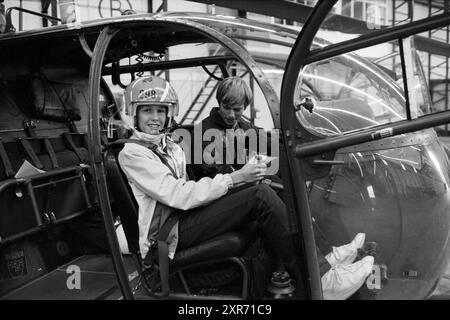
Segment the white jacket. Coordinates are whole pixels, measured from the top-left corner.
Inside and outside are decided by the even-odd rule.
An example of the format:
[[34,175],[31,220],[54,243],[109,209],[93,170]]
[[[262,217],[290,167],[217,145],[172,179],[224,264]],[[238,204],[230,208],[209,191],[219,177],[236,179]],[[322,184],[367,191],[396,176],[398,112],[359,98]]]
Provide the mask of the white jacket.
[[[156,154],[144,146],[134,143],[126,143],[118,158],[120,166],[126,175],[139,207],[139,215],[138,219],[139,229],[139,244],[142,257],[146,256],[150,243],[148,239],[149,230],[157,201],[171,207],[182,210],[187,210],[205,205],[225,195],[233,184],[230,174],[217,174],[214,179],[203,178],[197,182],[193,181],[187,181],[185,152],[179,146],[168,138],[159,149],[180,178],[176,179],[166,165],[162,163]],[[174,236],[169,235],[169,257],[173,260],[178,240],[178,222],[171,231]],[[137,139],[134,135],[130,139]]]

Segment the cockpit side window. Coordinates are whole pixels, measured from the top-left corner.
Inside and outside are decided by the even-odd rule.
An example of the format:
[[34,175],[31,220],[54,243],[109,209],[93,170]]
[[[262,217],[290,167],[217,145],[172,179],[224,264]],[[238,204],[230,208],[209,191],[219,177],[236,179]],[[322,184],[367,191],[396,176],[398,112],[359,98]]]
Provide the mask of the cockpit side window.
[[[294,104],[298,109],[297,116],[307,129],[325,136],[342,134],[351,131],[400,120],[406,118],[406,111],[403,90],[394,82],[392,78],[373,64],[352,54],[346,54],[310,64],[304,67],[298,78]],[[312,110],[299,107],[306,98],[312,99],[314,106]]]

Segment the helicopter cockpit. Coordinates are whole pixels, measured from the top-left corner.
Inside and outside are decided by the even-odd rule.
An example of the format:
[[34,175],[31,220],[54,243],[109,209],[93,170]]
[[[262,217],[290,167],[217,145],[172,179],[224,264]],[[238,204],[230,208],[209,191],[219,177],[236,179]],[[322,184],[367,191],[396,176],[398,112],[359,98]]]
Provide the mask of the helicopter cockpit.
[[[188,94],[202,86],[205,78],[219,80],[231,74],[229,66],[237,60],[250,67],[248,72],[263,86],[271,104],[276,105],[277,97],[248,53],[236,44],[216,31],[194,22],[143,16],[87,23],[83,26],[60,26],[45,30],[2,35],[0,40],[9,50],[2,50],[1,58],[10,63],[1,66],[3,96],[2,101],[2,158],[3,179],[0,191],[2,210],[1,243],[6,264],[2,270],[2,295],[4,299],[32,298],[42,291],[41,298],[75,297],[113,299],[123,297],[131,299],[137,289],[136,284],[142,278],[140,261],[133,260],[138,254],[130,237],[133,227],[126,228],[127,218],[122,213],[136,211],[135,203],[115,161],[114,152],[119,140],[128,134],[121,125],[121,93],[132,79],[148,73],[171,77],[173,83],[180,84],[177,73],[179,69],[198,77],[187,82],[190,86],[178,88],[181,95]],[[241,272],[241,279],[234,294],[244,299],[250,297],[247,269],[239,256],[249,243],[249,235],[232,233],[203,245],[180,252],[174,262],[182,295],[192,296],[206,282],[208,286],[232,280]],[[220,258],[221,266],[217,271],[217,260],[213,266],[213,283],[204,276],[181,274],[186,264],[191,265],[203,260],[213,264],[215,258]],[[56,285],[69,269],[82,273],[83,289],[77,288],[77,282],[61,290],[43,290]],[[129,250],[136,254],[132,257],[122,257],[113,223],[120,223],[124,226]],[[96,177],[105,177],[109,185],[95,183]],[[110,281],[113,269],[118,276],[118,285]],[[236,267],[230,268],[226,261],[233,263]],[[36,279],[30,287],[27,282]],[[171,49],[171,59],[166,58]],[[189,57],[185,52],[195,52]],[[210,296],[209,289],[203,296]]]
[[[313,229],[320,232],[329,247],[347,243],[358,232],[366,233],[367,240],[377,243],[376,264],[365,285],[352,297],[358,299],[412,299],[428,297],[445,269],[450,253],[448,242],[450,231],[450,161],[432,126],[444,124],[450,116],[433,113],[419,59],[414,50],[413,33],[444,24],[446,16],[417,22],[416,29],[398,26],[373,39],[368,36],[331,44],[329,36],[314,36],[334,4],[324,1],[319,3],[303,28],[289,28],[242,19],[191,13],[133,15],[0,35],[0,59],[6,62],[0,66],[0,209],[0,246],[1,252],[0,293],[2,299],[63,297],[96,299],[141,298],[142,268],[139,261],[122,254],[115,227],[129,223],[120,213],[135,210],[136,205],[115,162],[114,153],[128,133],[121,125],[123,91],[132,80],[145,74],[161,76],[170,81],[180,97],[181,113],[174,131],[184,137],[215,105],[213,97],[218,81],[230,75],[240,76],[250,84],[256,100],[243,116],[265,132],[279,131],[280,172],[290,216],[290,231],[294,236],[305,275],[305,295],[320,300],[322,296]],[[175,268],[170,298],[205,298],[233,291],[228,297],[249,299],[248,288],[255,285],[250,281],[241,255],[249,241],[244,232],[231,239],[230,252],[210,250],[195,257],[195,263],[204,261],[218,252],[226,253],[227,266],[212,260],[193,272]],[[357,51],[382,45],[384,54],[387,41],[394,41],[399,48],[399,58],[365,59]],[[83,274],[82,290],[71,290],[77,285],[51,290],[67,280],[69,267]],[[396,70],[383,63],[395,59]],[[184,255],[187,260],[205,248]],[[125,234],[129,250],[135,245]],[[187,149],[192,141],[181,139]]]

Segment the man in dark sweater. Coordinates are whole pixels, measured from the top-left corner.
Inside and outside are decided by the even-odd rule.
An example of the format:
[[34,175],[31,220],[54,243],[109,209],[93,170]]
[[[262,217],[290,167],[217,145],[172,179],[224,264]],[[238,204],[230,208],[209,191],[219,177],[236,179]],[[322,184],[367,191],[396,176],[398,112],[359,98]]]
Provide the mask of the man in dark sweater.
[[[238,137],[250,129],[254,131],[256,135],[260,129],[243,119],[242,115],[247,107],[252,102],[252,92],[246,83],[240,77],[230,77],[221,81],[217,90],[216,96],[219,106],[212,109],[209,116],[203,120],[201,124],[202,130],[202,137],[208,130],[215,129],[218,134],[220,133],[224,148],[223,157],[218,161],[211,161],[214,163],[207,163],[204,159],[202,164],[194,164],[192,167],[196,180],[206,176],[211,178],[220,173],[230,173],[241,168],[248,159],[249,154],[247,141],[245,150],[239,150],[239,143],[237,143]],[[202,150],[203,154],[207,154],[216,160],[218,155],[215,154],[215,150],[211,150],[208,154],[208,145],[210,145],[212,141],[202,141]],[[230,146],[233,146],[235,152],[233,161],[227,161],[226,156]],[[234,141],[230,141],[230,137],[226,135],[226,131],[234,133]],[[239,161],[238,154],[243,152],[246,157],[243,161]]]

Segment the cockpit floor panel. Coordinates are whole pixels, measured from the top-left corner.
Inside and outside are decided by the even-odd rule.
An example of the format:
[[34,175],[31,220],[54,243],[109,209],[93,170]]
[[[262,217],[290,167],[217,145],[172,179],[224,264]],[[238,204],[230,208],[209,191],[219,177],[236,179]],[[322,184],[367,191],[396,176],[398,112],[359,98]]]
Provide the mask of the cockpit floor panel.
[[[110,257],[106,255],[85,255],[39,278],[4,296],[2,299],[7,300],[88,300],[119,299],[122,295],[119,288],[113,268],[112,261]],[[130,257],[124,257],[125,267],[130,279],[134,273],[133,262]]]

